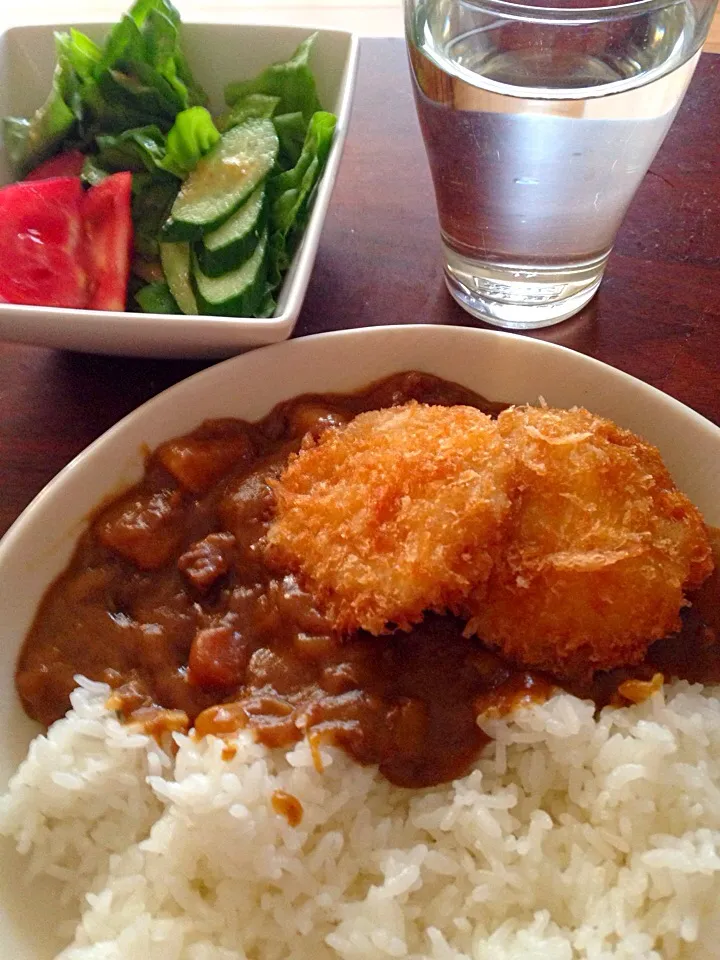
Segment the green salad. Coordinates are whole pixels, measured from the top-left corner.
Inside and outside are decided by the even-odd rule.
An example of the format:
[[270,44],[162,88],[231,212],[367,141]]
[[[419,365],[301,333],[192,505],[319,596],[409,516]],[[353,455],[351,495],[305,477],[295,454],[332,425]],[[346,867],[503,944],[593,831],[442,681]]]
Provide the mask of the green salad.
[[337,117],[321,109],[310,64],[315,35],[307,37],[287,61],[268,65],[258,76],[229,83],[224,93],[227,110],[214,116],[182,50],[180,16],[168,0],[138,0],[99,46],[75,28],[55,35],[57,60],[48,100],[29,118],[4,118],[5,146],[18,178],[45,166],[55,175],[63,172],[63,158],[78,158],[80,176],[91,187],[122,170],[132,173],[133,252],[129,297],[142,311],[265,317],[274,313],[275,297],[308,220],[312,199],[331,147]]

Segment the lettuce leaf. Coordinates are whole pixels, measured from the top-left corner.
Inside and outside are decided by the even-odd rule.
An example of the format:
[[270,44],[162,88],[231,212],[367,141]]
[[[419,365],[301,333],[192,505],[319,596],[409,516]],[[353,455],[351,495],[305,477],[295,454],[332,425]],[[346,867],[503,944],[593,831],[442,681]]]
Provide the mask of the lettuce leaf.
[[174,7],[165,0],[139,0],[108,33],[97,75],[97,80],[109,104],[114,106],[117,100],[124,103],[133,118],[125,126],[155,122],[167,130],[178,112],[190,106],[205,103],[206,98],[201,88],[192,77],[180,49],[179,17]]
[[23,174],[55,152],[72,131],[76,121],[76,115],[64,97],[71,98],[75,83],[72,63],[62,50],[61,35],[55,35],[58,60],[54,71],[51,89],[46,101],[38,108],[31,118],[4,118],[3,123],[3,136],[10,161]]
[[141,310],[147,313],[180,314],[181,311],[171,292],[167,283],[158,282],[145,285],[135,293],[135,299]]
[[23,172],[62,147],[77,146],[85,149],[98,135],[123,133],[129,129],[155,125],[164,133],[170,130],[178,112],[207,103],[205,93],[193,77],[180,46],[180,16],[168,0],[137,0],[129,12],[110,30],[102,48],[76,29],[56,35],[57,65],[48,99],[31,118],[9,118],[4,123],[9,155],[18,171]]
[[240,99],[253,94],[260,94],[280,97],[278,112],[283,113],[301,112],[308,123],[313,114],[321,109],[317,94],[314,76],[309,65],[310,56],[318,34],[314,32],[301,43],[288,61],[274,64],[265,69],[254,79],[232,83],[225,88],[225,100],[228,106],[234,106]]
[[61,89],[64,101],[74,114],[79,136],[83,136],[87,104],[96,101],[96,91],[95,71],[102,57],[100,48],[89,38],[72,27],[68,33],[55,33],[55,40],[58,59],[58,64],[64,66]]
[[169,215],[180,186],[180,181],[168,173],[158,171],[154,174],[144,173],[133,174],[132,218],[134,227],[134,247],[137,253],[147,257],[157,257],[159,253],[159,242],[160,228]]
[[196,106],[178,113],[174,123],[167,136],[165,157],[157,165],[183,180],[194,169],[201,157],[207,153],[220,140],[220,134],[209,112],[204,107]]
[[127,130],[117,135],[99,135],[95,138],[97,153],[94,159],[96,165],[111,173],[127,170],[136,173],[143,171],[154,173],[162,163],[166,154],[166,137],[156,124]]
[[280,144],[278,162],[282,169],[286,170],[296,165],[301,155],[308,126],[301,112],[285,113],[275,117],[273,121]]
[[218,129],[223,132],[252,118],[268,119],[272,118],[280,102],[279,97],[262,94],[250,94],[240,98],[230,110],[216,120]]
[[97,153],[87,156],[82,175],[84,180],[93,186],[112,173],[127,170],[133,172],[133,191],[132,210],[135,251],[146,256],[156,256],[158,252],[158,238],[161,225],[167,217],[180,187],[180,180],[163,168],[166,152],[166,137],[156,125],[130,129],[118,135],[100,135],[95,138]]
[[300,157],[294,167],[276,175],[268,181],[268,191],[271,203],[270,212],[271,235],[269,245],[269,275],[273,283],[279,283],[281,275],[289,266],[292,254],[307,220],[312,191],[326,164],[336,124],[336,118],[334,114],[318,110],[311,118]]
[[89,186],[95,186],[111,174],[106,170],[97,164],[95,156],[91,155],[86,157],[81,175],[82,180]]
[[94,78],[95,72],[102,59],[102,50],[94,41],[74,28],[70,28],[69,33],[56,33],[55,38],[60,50],[65,57],[81,82],[89,82]]
[[294,167],[277,175],[271,179],[269,186],[272,200],[272,221],[277,229],[287,233],[297,220],[312,188],[322,172],[328,156],[336,123],[336,115],[319,110],[313,116],[309,125],[300,157]]

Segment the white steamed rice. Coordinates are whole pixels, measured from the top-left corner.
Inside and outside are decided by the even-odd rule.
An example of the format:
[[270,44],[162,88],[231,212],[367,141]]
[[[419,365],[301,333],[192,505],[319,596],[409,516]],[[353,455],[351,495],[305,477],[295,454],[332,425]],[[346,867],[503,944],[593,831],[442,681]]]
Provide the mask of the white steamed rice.
[[[361,768],[337,750],[322,750],[325,773],[316,773],[305,742],[288,752],[267,750],[240,733],[236,757],[223,761],[221,741],[176,737],[179,750],[173,764],[150,737],[129,731],[104,709],[107,687],[83,682],[69,715],[36,740],[0,803],[0,832],[13,836],[33,875],[49,873],[60,881],[72,921],[61,960],[385,960],[399,958],[443,960],[661,960],[720,957],[720,689],[674,683],[642,705],[605,710],[595,719],[593,705],[565,694],[486,726],[495,738],[469,775],[452,784],[415,792],[393,787],[372,768]],[[270,797],[277,788],[295,795],[305,808],[301,824],[294,828],[272,810]]]

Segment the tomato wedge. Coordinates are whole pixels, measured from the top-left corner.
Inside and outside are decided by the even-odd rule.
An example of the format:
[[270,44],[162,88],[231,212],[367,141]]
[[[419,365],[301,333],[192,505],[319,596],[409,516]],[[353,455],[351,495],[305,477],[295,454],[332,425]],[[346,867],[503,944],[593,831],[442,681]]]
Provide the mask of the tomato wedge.
[[12,184],[0,189],[0,300],[8,303],[54,307],[81,308],[87,305],[87,280],[83,265],[85,240],[82,221],[81,207],[84,199],[81,179],[64,177]]
[[73,150],[61,153],[47,160],[34,169],[25,177],[25,181],[34,181],[44,179],[60,177],[80,177],[86,157],[79,151]]
[[83,198],[82,213],[85,227],[86,245],[86,261],[89,277],[89,296],[87,306],[90,310],[125,311],[133,233],[131,214],[131,199],[132,175],[128,172],[121,172],[110,176],[89,190]]

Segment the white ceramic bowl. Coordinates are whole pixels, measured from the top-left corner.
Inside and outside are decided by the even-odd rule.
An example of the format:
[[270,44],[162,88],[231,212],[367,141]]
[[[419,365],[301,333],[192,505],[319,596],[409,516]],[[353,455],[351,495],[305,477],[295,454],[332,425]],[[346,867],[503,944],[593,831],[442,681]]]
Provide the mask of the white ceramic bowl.
[[[94,311],[0,304],[0,339],[86,352],[157,357],[225,357],[246,348],[285,340],[290,336],[299,315],[317,251],[319,239],[337,173],[346,136],[357,66],[358,38],[343,30],[320,29],[312,61],[322,108],[335,112],[338,118],[333,146],[314,202],[310,220],[279,295],[275,316],[265,319],[186,316]],[[223,110],[223,88],[229,81],[251,77],[272,62],[286,59],[312,29],[307,27],[187,23],[183,25],[183,45],[194,74],[207,91],[214,111]],[[14,27],[0,33],[0,115],[30,115],[44,100],[50,88],[55,61],[53,31],[68,29],[63,25]],[[102,40],[111,24],[75,24],[96,41]],[[0,143],[0,185],[13,179]]]
[[[0,542],[0,614],[4,628],[0,653],[0,792],[40,728],[23,715],[13,687],[14,660],[43,592],[67,562],[90,509],[107,496],[141,477],[144,451],[173,436],[189,431],[206,418],[231,416],[254,420],[266,414],[276,403],[305,392],[351,391],[392,373],[415,369],[432,373],[474,389],[490,399],[511,402],[536,401],[541,396],[554,406],[583,405],[643,435],[660,449],[677,483],[697,504],[710,524],[720,525],[717,478],[720,474],[720,429],[667,395],[606,365],[559,346],[510,334],[452,327],[400,326],[337,332],[291,341],[235,358],[191,377],[140,407],[83,452],[41,492]],[[19,960],[47,960],[54,948],[52,893],[35,884],[30,898],[16,881],[21,862],[6,844],[0,855],[0,956]]]

